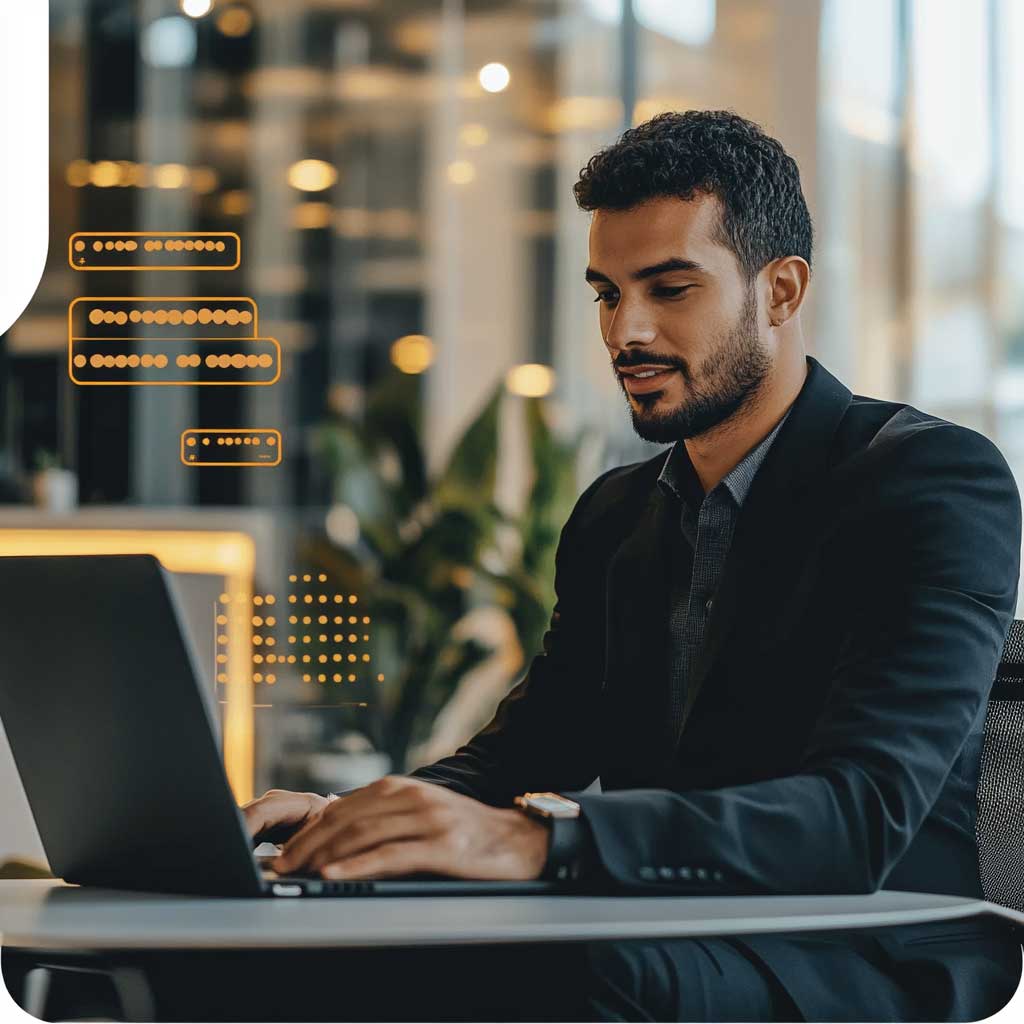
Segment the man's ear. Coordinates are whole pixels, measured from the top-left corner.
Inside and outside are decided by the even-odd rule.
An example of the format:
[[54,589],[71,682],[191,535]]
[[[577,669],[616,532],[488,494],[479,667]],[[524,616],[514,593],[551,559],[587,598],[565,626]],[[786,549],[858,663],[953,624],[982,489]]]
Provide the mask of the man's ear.
[[801,257],[793,255],[773,261],[762,271],[766,276],[766,286],[768,293],[767,312],[770,323],[775,327],[781,326],[796,315],[806,295],[810,277],[810,269],[806,261]]

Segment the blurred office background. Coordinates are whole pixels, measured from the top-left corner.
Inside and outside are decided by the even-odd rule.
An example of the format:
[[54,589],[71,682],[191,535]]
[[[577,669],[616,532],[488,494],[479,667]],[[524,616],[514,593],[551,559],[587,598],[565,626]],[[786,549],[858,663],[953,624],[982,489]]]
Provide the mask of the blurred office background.
[[[813,289],[804,321],[811,352],[857,392],[906,401],[991,435],[1019,475],[1024,459],[1024,67],[1012,55],[1024,45],[1024,6],[1016,0],[399,0],[51,0],[51,210],[49,259],[37,293],[0,347],[0,550],[155,550],[174,571],[238,796],[271,786],[338,790],[446,753],[482,723],[537,649],[551,606],[554,543],[576,496],[603,468],[648,457],[660,449],[636,439],[600,337],[591,288],[584,283],[589,216],[576,209],[570,188],[589,157],[626,128],[664,110],[727,106],[763,124],[796,158],[817,232]],[[282,380],[271,388],[78,388],[67,379],[67,304],[78,295],[249,295],[258,302],[261,333],[279,339],[284,353]],[[74,230],[237,231],[244,253],[238,270],[199,273],[79,273],[67,265],[68,237]],[[286,456],[277,468],[196,469],[178,459],[179,434],[188,427],[278,427]],[[37,853],[30,830],[14,831],[0,852]],[[232,659],[217,647],[219,617],[245,628],[226,641]],[[6,748],[0,750],[4,793],[17,789]],[[313,598],[307,641],[301,616],[304,585]],[[184,552],[169,545],[180,530],[195,536]],[[4,159],[18,160],[17,139],[8,139]]]

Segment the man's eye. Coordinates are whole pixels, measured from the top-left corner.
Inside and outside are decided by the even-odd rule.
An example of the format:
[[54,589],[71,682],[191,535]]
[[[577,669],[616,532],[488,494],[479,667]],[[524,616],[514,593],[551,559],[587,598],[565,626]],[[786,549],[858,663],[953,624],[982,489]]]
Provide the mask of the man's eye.
[[[692,285],[674,287],[668,286],[654,289],[654,293],[659,296],[668,298],[675,297],[688,290]],[[616,293],[612,291],[598,293],[593,301],[596,302],[602,301],[609,305],[613,300]]]

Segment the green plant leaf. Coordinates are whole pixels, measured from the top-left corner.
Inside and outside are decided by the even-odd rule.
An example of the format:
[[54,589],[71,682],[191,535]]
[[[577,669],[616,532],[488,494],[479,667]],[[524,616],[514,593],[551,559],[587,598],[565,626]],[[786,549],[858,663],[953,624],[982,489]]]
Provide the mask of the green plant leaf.
[[482,502],[493,503],[499,441],[499,421],[500,405],[504,389],[500,380],[481,410],[469,425],[451,452],[448,461],[433,490],[434,501],[441,506],[476,507]]

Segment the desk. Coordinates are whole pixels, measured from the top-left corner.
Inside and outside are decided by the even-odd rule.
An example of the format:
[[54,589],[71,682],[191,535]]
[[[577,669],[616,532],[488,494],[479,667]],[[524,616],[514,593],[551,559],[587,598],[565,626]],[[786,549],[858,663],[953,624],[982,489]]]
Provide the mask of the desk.
[[689,897],[609,897],[559,896],[215,899],[75,888],[51,880],[0,881],[0,944],[32,950],[337,948],[597,940],[614,938],[671,937],[879,927],[972,917],[979,914],[997,915],[1024,926],[1024,915],[980,900],[950,896],[884,891],[868,895],[836,896]]
[[[80,888],[49,880],[0,881],[0,945],[20,979],[22,1005],[37,1017],[47,1018],[52,978],[104,976],[114,988],[120,1019],[152,1020],[160,1001],[153,993],[169,991],[158,983],[160,967],[171,969],[174,990],[189,993],[177,1013],[190,1013],[192,992],[210,991],[213,985],[182,985],[205,957],[217,966],[203,975],[230,996],[233,987],[221,984],[223,957],[229,956],[245,958],[241,976],[244,980],[274,971],[286,960],[309,963],[316,950],[346,950],[348,958],[363,957],[360,968],[349,958],[345,965],[360,977],[379,973],[365,958],[386,958],[388,973],[395,973],[397,956],[431,957],[464,946],[478,947],[469,957],[497,951],[503,972],[513,951],[606,939],[661,938],[904,926],[985,915],[1024,925],[1024,915],[978,900],[949,896],[884,891],[868,895],[834,896],[692,897],[484,896],[446,897],[214,899]],[[235,1019],[206,1014],[202,1002],[199,1019]],[[86,1005],[89,1016],[111,1012]],[[543,961],[560,962],[544,951]]]

